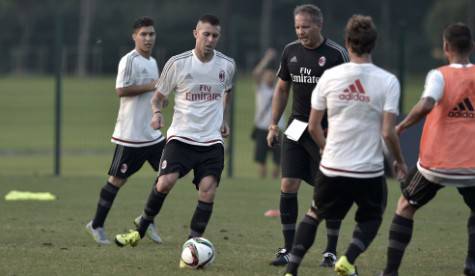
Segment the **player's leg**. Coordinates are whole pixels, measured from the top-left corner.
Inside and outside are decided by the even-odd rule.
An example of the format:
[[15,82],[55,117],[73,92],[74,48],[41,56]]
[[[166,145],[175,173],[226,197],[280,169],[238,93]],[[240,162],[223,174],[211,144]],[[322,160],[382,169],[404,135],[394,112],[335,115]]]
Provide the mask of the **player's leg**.
[[205,231],[212,214],[215,195],[220,181],[222,171],[224,168],[224,149],[221,143],[206,147],[196,147],[195,153],[197,162],[194,168],[194,177],[193,182],[198,190],[198,201],[193,215],[191,220],[189,238],[202,236]]
[[341,220],[352,206],[352,200],[344,196],[340,196],[338,192],[345,188],[340,177],[327,177],[320,172],[317,177],[317,182],[314,189],[313,201],[311,207],[299,225],[296,234],[294,243],[290,255],[289,262],[286,271],[290,275],[296,275],[299,267],[306,253],[310,248],[313,245],[319,223],[324,219]]
[[[327,243],[325,248],[320,266],[325,267],[333,267],[336,261],[336,252],[339,235],[341,224],[341,220],[326,220]],[[306,170],[311,173],[303,178],[306,182],[311,184],[315,181],[320,162],[321,157],[319,148],[307,132],[302,135],[300,142],[305,149],[309,157],[308,169]]]
[[347,185],[351,190],[354,200],[358,207],[355,217],[357,223],[353,232],[352,239],[344,255],[338,261],[335,265],[335,271],[341,275],[356,275],[356,271],[355,262],[358,256],[366,250],[374,239],[378,231],[381,224],[383,215],[387,202],[387,188],[386,181],[384,176],[363,179],[353,178],[345,178]]
[[[166,142],[164,140],[160,142],[151,146],[147,147],[147,160],[153,169],[157,173],[160,167],[160,162],[164,146]],[[151,240],[159,244],[163,242],[158,232],[156,224],[152,222],[147,229],[146,234]],[[134,223],[137,228],[139,226],[142,214],[134,219]],[[155,180],[152,186],[152,189],[155,189],[157,179]]]
[[296,225],[298,214],[298,200],[297,193],[300,186],[302,174],[309,174],[306,170],[308,167],[308,157],[304,149],[297,143],[284,137],[282,138],[282,174],[280,190],[280,202],[279,206],[283,237],[284,237],[284,248],[280,248],[277,252],[276,257],[271,263],[271,265],[280,266],[288,264],[289,253],[291,249],[295,234]]
[[381,275],[388,276],[397,275],[401,263],[406,249],[410,242],[412,237],[414,220],[414,216],[417,210],[433,199],[437,192],[442,186],[429,181],[415,168],[413,168],[408,175],[405,182],[401,183],[401,188],[402,194],[399,199],[395,214],[390,227],[389,238],[389,243],[387,251],[387,260],[385,268]]
[[266,163],[268,148],[266,139],[267,131],[262,129],[256,128],[254,132],[255,132],[255,148],[254,161],[256,162],[258,170],[258,174],[261,178],[265,178],[267,174]]
[[475,187],[468,187],[464,188],[459,188],[459,193],[462,195],[467,206],[470,208],[471,212],[467,222],[468,238],[468,244],[467,255],[465,260],[464,273],[467,276],[475,276]]
[[126,182],[128,178],[138,170],[139,170],[145,161],[144,149],[127,147],[117,144],[111,166],[109,170],[109,177],[107,183],[102,187],[100,192],[96,210],[93,220],[86,225],[86,228],[93,237],[96,242],[100,244],[109,244],[110,242],[105,235],[104,226],[105,221],[119,190]]

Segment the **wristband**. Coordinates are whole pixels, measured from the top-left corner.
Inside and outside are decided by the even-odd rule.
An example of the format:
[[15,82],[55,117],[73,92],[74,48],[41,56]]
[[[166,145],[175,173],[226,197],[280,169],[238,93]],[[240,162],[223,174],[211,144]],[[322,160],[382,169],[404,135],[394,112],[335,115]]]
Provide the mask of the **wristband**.
[[279,130],[279,129],[278,125],[272,124],[268,127],[268,130]]
[[158,113],[162,113],[160,112],[162,111],[158,110],[154,112],[154,114]]

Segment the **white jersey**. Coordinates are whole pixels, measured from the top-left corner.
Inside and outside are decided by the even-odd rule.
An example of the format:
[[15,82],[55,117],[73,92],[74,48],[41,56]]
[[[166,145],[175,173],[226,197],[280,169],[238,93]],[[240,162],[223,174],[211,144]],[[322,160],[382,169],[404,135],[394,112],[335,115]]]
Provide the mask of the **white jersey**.
[[205,63],[201,62],[195,55],[194,50],[190,50],[179,55],[174,56],[168,60],[164,68],[156,89],[163,95],[167,96],[173,91],[175,91],[175,97],[174,112],[172,122],[167,132],[167,140],[178,140],[185,143],[202,146],[207,146],[218,143],[224,143],[220,130],[223,121],[224,101],[224,93],[232,88],[235,69],[235,65],[234,60],[215,50],[211,60]]
[[[153,129],[150,125],[152,116],[151,101],[153,94],[153,90],[136,96],[120,97],[120,105],[114,132],[111,139],[111,142],[121,145],[132,147],[140,147],[152,145],[164,140],[160,131]],[[159,74],[157,64],[153,56],[147,59],[141,55],[135,49],[123,56],[119,63],[116,84],[116,88],[122,88],[134,85],[142,85],[158,79]]]
[[[274,91],[273,87],[268,85],[262,81],[258,86],[256,90],[256,102],[255,120],[254,120],[256,128],[267,130],[271,123],[272,109],[272,102]],[[285,124],[284,120],[284,116],[282,116],[278,124],[280,128],[284,128]]]
[[340,176],[360,178],[369,178],[384,175],[383,154],[383,148],[381,136],[384,111],[398,115],[398,105],[400,90],[397,78],[386,71],[370,63],[358,64],[350,62],[332,68],[325,71],[313,92],[311,102],[313,110],[327,110],[329,127],[325,146],[320,164],[320,169],[326,176]]

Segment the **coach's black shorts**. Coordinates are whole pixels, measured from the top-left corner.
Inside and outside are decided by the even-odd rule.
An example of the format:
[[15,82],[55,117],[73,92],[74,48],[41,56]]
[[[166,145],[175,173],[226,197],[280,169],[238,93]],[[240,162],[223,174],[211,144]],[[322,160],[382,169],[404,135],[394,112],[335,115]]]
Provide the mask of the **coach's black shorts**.
[[165,140],[153,145],[141,147],[131,147],[120,145],[116,145],[113,159],[108,174],[111,176],[115,176],[120,178],[125,179],[132,175],[140,169],[146,161],[150,164],[155,171],[158,171],[160,162],[160,160],[165,143]]
[[331,219],[340,220],[344,218],[354,202],[358,207],[355,216],[356,222],[363,222],[373,220],[381,220],[387,203],[387,187],[385,177],[383,176],[372,178],[333,177],[328,177],[318,170],[316,183],[314,189],[313,203],[311,207],[319,219]]
[[279,145],[276,145],[272,148],[268,146],[267,142],[267,138],[268,130],[264,129],[255,128],[254,131],[253,136],[255,140],[255,152],[254,159],[257,163],[264,164],[266,163],[267,155],[268,152],[271,152],[274,164],[280,164],[280,153],[281,149]]
[[187,174],[192,168],[194,172],[194,177],[193,182],[197,187],[203,177],[210,176],[215,176],[219,185],[222,171],[224,167],[224,149],[222,144],[215,144],[208,146],[200,146],[192,145],[175,140],[170,140],[165,146],[163,153],[160,167],[159,176],[169,174],[174,172],[178,172],[180,178]]
[[[412,168],[407,177],[405,182],[401,182],[401,188],[402,194],[408,201],[410,205],[416,208],[420,208],[432,200],[440,189],[444,187],[444,186],[430,181],[424,177],[416,167]],[[457,188],[459,192],[463,197],[465,203],[469,206],[472,211],[475,211],[475,187],[465,187],[461,188]]]
[[302,135],[298,142],[289,139],[284,136],[282,139],[282,157],[281,161],[282,173],[282,177],[287,178],[296,178],[301,179],[312,185],[314,185],[319,165],[320,159],[319,146],[313,141],[307,129]]

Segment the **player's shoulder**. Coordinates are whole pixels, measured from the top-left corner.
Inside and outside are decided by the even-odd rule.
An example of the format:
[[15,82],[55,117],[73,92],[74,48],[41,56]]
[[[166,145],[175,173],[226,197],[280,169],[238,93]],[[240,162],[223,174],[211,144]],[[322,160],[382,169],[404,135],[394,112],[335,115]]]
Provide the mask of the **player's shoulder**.
[[374,74],[376,74],[383,78],[387,79],[388,80],[397,80],[397,77],[392,73],[378,66],[373,64],[373,68]]
[[167,63],[174,63],[186,61],[186,59],[192,58],[193,55],[192,50],[189,50],[184,52],[173,56],[168,59]]
[[289,43],[284,46],[284,50],[282,51],[286,52],[291,51],[295,51],[295,50],[300,48],[303,47],[299,40],[295,40]]
[[347,50],[342,46],[336,42],[328,38],[326,38],[324,42],[324,47],[325,47],[330,51],[334,52],[335,55],[339,55],[342,56],[343,60],[348,61],[349,61],[349,56]]
[[134,49],[130,51],[121,57],[121,62],[133,62],[136,58],[140,56],[140,54]]
[[226,55],[219,51],[215,50],[215,54],[217,58],[225,62],[234,67],[235,65],[235,63],[234,59]]

